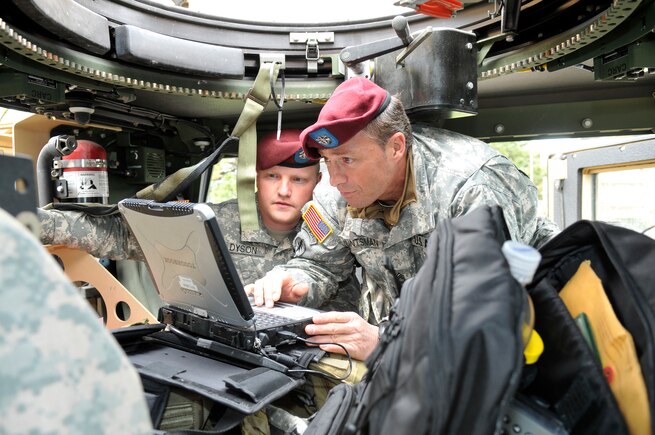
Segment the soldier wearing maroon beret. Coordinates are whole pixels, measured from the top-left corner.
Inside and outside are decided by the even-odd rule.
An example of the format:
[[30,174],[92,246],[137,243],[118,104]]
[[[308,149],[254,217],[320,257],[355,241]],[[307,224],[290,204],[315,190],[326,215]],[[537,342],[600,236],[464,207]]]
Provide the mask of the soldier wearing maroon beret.
[[[300,133],[300,140],[307,156],[324,158],[333,189],[316,190],[313,201],[306,205],[303,212],[305,224],[295,240],[296,257],[285,265],[279,266],[247,289],[261,305],[280,299],[317,307],[335,298],[339,282],[349,275],[357,263],[363,268],[363,283],[358,312],[333,312],[320,314],[306,329],[312,340],[325,343],[336,342],[343,344],[355,358],[365,359],[378,342],[378,324],[384,321],[405,280],[415,275],[425,259],[427,240],[439,220],[465,214],[482,205],[502,206],[512,238],[537,247],[544,243],[559,230],[554,224],[537,216],[537,190],[530,180],[505,157],[477,139],[423,124],[411,125],[400,100],[368,79],[352,77],[338,86],[320,113],[317,122]],[[321,349],[340,353],[338,346],[323,344]]]
[[[282,130],[278,140],[274,132],[262,136],[257,146],[257,200],[260,229],[252,231],[241,231],[238,207],[235,199],[216,204],[210,204],[215,213],[238,272],[243,282],[248,283],[260,278],[276,265],[283,264],[290,260],[294,253],[292,242],[301,225],[301,209],[312,197],[312,193],[321,176],[317,159],[307,158],[299,140],[300,130]],[[125,259],[144,260],[137,244],[120,215],[104,216],[90,216],[81,212],[53,210],[39,210],[38,214],[42,225],[42,242],[48,244],[61,244],[81,248],[97,257],[121,260]],[[151,288],[145,298],[152,303],[143,302],[155,313],[161,304],[155,290]],[[335,303],[335,309],[357,309],[354,303],[346,304],[347,298]],[[359,293],[359,286],[353,276],[348,282],[348,289],[355,294]]]

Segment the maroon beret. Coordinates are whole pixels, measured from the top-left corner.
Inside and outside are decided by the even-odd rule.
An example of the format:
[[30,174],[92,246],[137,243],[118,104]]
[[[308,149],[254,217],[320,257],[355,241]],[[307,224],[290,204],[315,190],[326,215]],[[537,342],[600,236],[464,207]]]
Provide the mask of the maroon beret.
[[367,79],[359,77],[355,77],[345,81],[338,86],[321,110],[316,123],[302,131],[300,140],[307,156],[314,158],[320,158],[318,150],[322,148],[334,148],[347,141],[363,129],[387,107],[391,98],[388,92]]
[[291,167],[305,167],[317,164],[320,160],[308,158],[300,144],[299,138],[301,130],[282,130],[280,133],[280,140],[277,139],[277,132],[272,132],[265,135],[258,141],[257,152],[257,170],[268,169],[277,165]]

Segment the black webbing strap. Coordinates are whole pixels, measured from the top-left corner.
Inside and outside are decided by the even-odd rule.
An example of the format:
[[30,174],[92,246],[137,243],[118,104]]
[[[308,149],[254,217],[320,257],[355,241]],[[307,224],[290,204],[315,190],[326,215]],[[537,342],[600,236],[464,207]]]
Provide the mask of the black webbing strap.
[[567,430],[571,431],[588,411],[596,401],[598,392],[589,385],[589,381],[585,375],[579,374],[574,380],[566,392],[557,403],[554,404],[553,409]]

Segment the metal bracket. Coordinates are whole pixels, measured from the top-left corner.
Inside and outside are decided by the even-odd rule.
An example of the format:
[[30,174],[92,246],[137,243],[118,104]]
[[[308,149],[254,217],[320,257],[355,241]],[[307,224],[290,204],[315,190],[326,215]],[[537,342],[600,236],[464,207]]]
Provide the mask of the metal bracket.
[[68,185],[67,180],[55,180],[55,196],[59,199],[63,199],[68,197]]
[[291,32],[290,35],[290,44],[305,44],[309,39],[313,39],[320,43],[334,43],[334,32],[313,32],[309,33]]
[[318,70],[318,64],[320,57],[320,52],[319,43],[334,43],[334,32],[296,33],[292,32],[290,35],[290,44],[305,44],[306,48],[305,53],[305,58],[307,62],[307,69],[309,73],[316,73]]
[[260,61],[260,65],[267,62],[280,64],[280,70],[285,70],[285,54],[281,53],[260,53],[259,55]]

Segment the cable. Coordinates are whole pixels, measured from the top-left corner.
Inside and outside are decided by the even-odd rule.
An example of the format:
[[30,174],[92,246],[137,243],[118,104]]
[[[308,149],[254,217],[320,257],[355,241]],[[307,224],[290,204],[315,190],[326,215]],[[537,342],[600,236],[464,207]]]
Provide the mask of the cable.
[[198,339],[198,338],[191,335],[171,325],[167,325],[167,329],[175,335],[195,343],[197,343]]
[[[352,373],[353,365],[351,356],[347,349],[341,344],[332,342],[328,343],[320,343],[305,339],[294,334],[286,333],[290,335],[295,335],[295,339],[304,343],[317,345],[326,344],[332,344],[341,347],[344,351],[348,359],[348,372],[342,377],[337,377],[327,373],[311,369],[292,369],[286,370],[286,373],[297,373],[312,374],[338,381],[345,381]],[[260,350],[261,354],[277,362],[289,366],[290,360],[288,356],[283,354],[277,354],[267,353]],[[198,338],[193,336],[170,325],[168,325],[168,330],[178,336],[198,344]]]
[[645,234],[644,235],[649,231],[655,228],[655,225],[653,225],[648,227],[642,231],[641,230],[641,234]]
[[330,344],[335,345],[343,349],[347,357],[348,361],[348,371],[344,376],[340,377],[333,376],[333,375],[316,370],[308,369],[294,369],[287,371],[290,373],[298,373],[313,374],[337,381],[345,381],[352,373],[353,365],[352,358],[346,347],[341,344],[334,342],[322,343],[316,342],[302,338],[303,337],[295,336],[296,339],[307,344],[320,345]]

